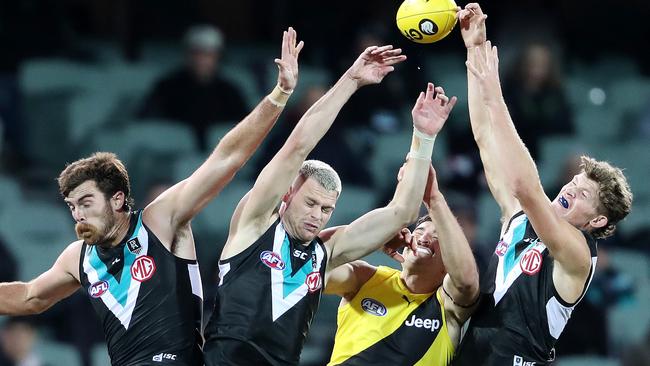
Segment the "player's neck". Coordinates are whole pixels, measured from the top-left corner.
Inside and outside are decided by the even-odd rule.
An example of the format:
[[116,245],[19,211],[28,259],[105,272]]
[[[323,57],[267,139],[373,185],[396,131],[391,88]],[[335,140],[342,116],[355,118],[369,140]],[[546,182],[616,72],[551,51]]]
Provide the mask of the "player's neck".
[[418,294],[431,293],[437,288],[437,284],[433,281],[435,274],[431,270],[423,268],[412,268],[403,270],[401,274],[401,279],[404,284],[411,293]]
[[116,216],[116,220],[115,224],[108,234],[107,237],[108,239],[106,244],[111,247],[118,245],[127,234],[129,230],[130,226],[130,215],[129,211],[124,213],[121,213]]

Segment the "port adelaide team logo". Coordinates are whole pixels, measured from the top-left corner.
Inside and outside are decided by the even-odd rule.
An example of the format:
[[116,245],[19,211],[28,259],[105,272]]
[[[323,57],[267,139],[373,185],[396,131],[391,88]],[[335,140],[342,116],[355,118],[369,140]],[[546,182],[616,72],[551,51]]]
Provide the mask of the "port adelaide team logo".
[[285,262],[281,259],[280,255],[274,252],[266,250],[260,254],[260,258],[261,262],[271,269],[278,270],[284,270],[286,266]]
[[88,288],[88,292],[90,296],[94,298],[98,298],[108,291],[109,287],[109,285],[107,281],[102,281],[97,282],[93,284]]
[[148,280],[152,277],[156,270],[156,266],[154,261],[152,257],[144,255],[137,258],[134,262],[131,267],[131,272],[132,278],[140,282],[143,282]]
[[385,306],[380,302],[374,299],[370,298],[364,298],[361,302],[361,306],[364,311],[372,315],[379,316],[383,316],[387,314],[387,310]]

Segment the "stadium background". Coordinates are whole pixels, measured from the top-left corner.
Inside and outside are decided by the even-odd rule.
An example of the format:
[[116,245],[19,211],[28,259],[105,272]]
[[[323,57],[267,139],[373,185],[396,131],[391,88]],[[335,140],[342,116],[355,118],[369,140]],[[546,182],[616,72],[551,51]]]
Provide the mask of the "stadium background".
[[[192,24],[213,24],[221,29],[226,39],[218,72],[239,88],[249,109],[275,84],[276,70],[272,59],[278,56],[282,30],[292,24],[306,45],[300,57],[300,85],[267,142],[232,182],[193,222],[208,306],[215,286],[215,261],[222,245],[232,209],[268,158],[304,102],[332,83],[357,54],[357,47],[368,39],[377,39],[403,48],[409,59],[378,87],[352,98],[324,144],[334,148],[319,152],[332,160],[336,169],[365,169],[364,174],[343,173],[344,189],[330,225],[345,223],[375,207],[385,204],[394,186],[396,170],[407,149],[410,133],[409,110],[418,92],[429,79],[461,99],[437,143],[434,159],[444,189],[467,229],[475,233],[472,243],[480,262],[495,241],[498,230],[498,210],[483,183],[467,121],[465,52],[458,30],[437,44],[426,46],[411,44],[394,27],[394,17],[399,1],[362,2],[236,1],[21,0],[0,2],[0,118],[2,130],[2,169],[0,177],[0,272],[3,281],[30,279],[47,269],[64,247],[74,239],[73,222],[58,194],[54,179],[66,163],[97,150],[114,151],[127,163],[138,208],[146,202],[147,194],[187,176],[206,156],[188,124],[157,118],[138,118],[138,112],[149,90],[161,76],[184,62],[182,35]],[[488,17],[488,36],[502,51],[502,75],[515,70],[519,52],[533,40],[543,40],[558,60],[560,97],[569,108],[566,120],[554,129],[538,124],[536,158],[545,189],[554,196],[566,165],[576,153],[586,152],[624,167],[635,196],[633,211],[615,236],[601,244],[599,270],[587,297],[570,323],[558,348],[559,365],[649,365],[650,279],[647,237],[650,233],[650,59],[644,49],[650,36],[647,22],[650,6],[639,0],[612,7],[612,2],[577,3],[527,0],[482,3]],[[107,357],[98,323],[83,294],[79,293],[40,316],[27,320],[38,335],[33,351],[46,365],[107,365]],[[329,354],[335,328],[337,298],[325,296],[303,353],[302,365],[323,365]],[[237,119],[211,121],[205,135],[207,146],[213,146]],[[2,333],[2,351],[16,345],[5,323]],[[377,264],[395,265],[379,254],[368,259]]]

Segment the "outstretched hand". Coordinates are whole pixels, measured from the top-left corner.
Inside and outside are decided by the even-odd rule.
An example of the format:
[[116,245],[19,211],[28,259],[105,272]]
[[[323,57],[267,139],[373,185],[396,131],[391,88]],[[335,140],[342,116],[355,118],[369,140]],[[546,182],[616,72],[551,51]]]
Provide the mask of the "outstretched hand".
[[434,87],[433,83],[428,83],[426,93],[421,92],[412,110],[413,123],[416,129],[423,133],[430,135],[435,135],[441,130],[457,100],[455,96],[450,99],[446,96],[443,87]]
[[357,82],[359,87],[370,84],[377,84],[381,82],[385,76],[394,70],[393,65],[405,61],[407,56],[401,54],[401,49],[395,49],[390,45],[386,46],[373,46],[366,48],[347,71],[347,75],[352,79]]
[[492,46],[490,41],[487,41],[484,46],[471,49],[471,61],[466,61],[466,65],[471,73],[478,79],[483,99],[486,104],[498,102],[503,99],[499,75],[499,67],[498,51],[496,46]]
[[383,252],[400,263],[404,263],[404,258],[401,253],[398,252],[398,250],[404,247],[409,247],[412,251],[416,252],[416,243],[414,238],[408,228],[403,228],[390,240],[383,246]]
[[466,48],[470,48],[482,45],[487,41],[486,32],[485,21],[487,17],[483,12],[478,3],[470,3],[465,6],[465,8],[457,12],[457,17],[460,23],[461,32]]
[[296,87],[298,79],[298,56],[304,45],[303,40],[296,44],[297,36],[296,31],[290,26],[283,34],[281,57],[280,59],[275,58],[275,62],[278,66],[279,71],[278,78],[278,86],[283,90],[289,92],[293,90]]

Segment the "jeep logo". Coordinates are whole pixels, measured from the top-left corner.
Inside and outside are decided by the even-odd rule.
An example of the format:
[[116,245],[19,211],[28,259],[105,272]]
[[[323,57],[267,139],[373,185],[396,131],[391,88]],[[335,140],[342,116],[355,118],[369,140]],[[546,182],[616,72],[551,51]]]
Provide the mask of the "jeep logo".
[[409,327],[414,327],[419,328],[430,329],[431,332],[433,332],[440,328],[440,320],[436,319],[424,319],[418,318],[414,315],[412,315],[411,319],[407,320],[404,324]]

